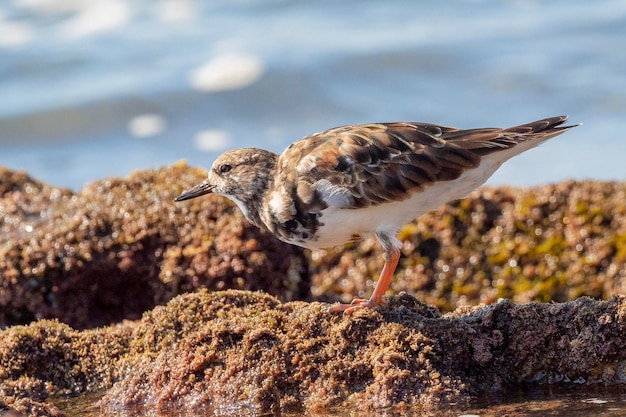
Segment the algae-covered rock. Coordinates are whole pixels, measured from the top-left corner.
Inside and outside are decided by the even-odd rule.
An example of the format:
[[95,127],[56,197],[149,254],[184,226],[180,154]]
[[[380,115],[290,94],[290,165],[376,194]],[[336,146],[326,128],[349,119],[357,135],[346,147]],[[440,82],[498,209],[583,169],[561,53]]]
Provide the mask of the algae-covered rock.
[[62,417],[66,415],[57,407],[51,404],[39,402],[28,398],[16,398],[11,396],[0,398],[0,415],[4,417]]
[[43,184],[22,173],[0,168],[0,325],[24,324],[39,318],[56,318],[77,328],[93,327],[126,319],[135,319],[155,305],[164,303],[177,294],[205,287],[212,289],[234,288],[256,290],[262,289],[285,300],[306,299],[309,293],[307,261],[299,248],[285,244],[249,224],[232,204],[218,196],[174,204],[173,199],[178,193],[203,179],[207,173],[180,164],[156,170],[135,172],[128,179],[111,179],[94,182],[77,193]]
[[40,320],[26,326],[12,326],[0,332],[0,395],[5,396],[43,398],[53,395],[68,395],[101,390],[110,386],[120,375],[119,370],[111,365],[122,356],[128,353],[133,332],[131,323],[99,329],[91,329],[80,332],[64,324],[50,320]]
[[53,395],[104,391],[99,413],[116,415],[129,408],[155,412],[210,409],[229,410],[232,416],[243,410],[259,413],[326,409],[335,406],[372,410],[390,407],[404,411],[415,407],[435,409],[452,403],[469,404],[477,398],[501,399],[524,391],[528,385],[549,383],[561,385],[585,384],[622,385],[626,379],[626,296],[600,301],[584,298],[572,302],[516,304],[504,301],[488,306],[464,307],[446,315],[408,295],[390,296],[387,306],[357,311],[351,316],[329,314],[324,303],[282,302],[266,294],[235,290],[211,292],[205,290],[180,296],[146,314],[141,320],[98,329],[78,331],[56,321],[41,321],[25,326],[15,326],[0,332],[0,395],[43,401]]
[[100,404],[113,410],[139,404],[151,409],[211,407],[251,409],[261,412],[325,408],[338,405],[364,409],[406,406],[435,407],[452,403],[467,403],[481,396],[501,397],[519,392],[524,382],[601,382],[605,384],[622,384],[626,377],[626,296],[602,302],[586,298],[567,303],[517,305],[506,301],[480,308],[464,309],[445,315],[407,295],[391,297],[388,306],[358,312],[349,317],[327,313],[323,304],[298,302],[282,303],[266,295],[230,291],[225,293],[197,293],[178,297],[164,307],[157,307],[141,321],[129,354],[122,361],[130,371],[106,393]]

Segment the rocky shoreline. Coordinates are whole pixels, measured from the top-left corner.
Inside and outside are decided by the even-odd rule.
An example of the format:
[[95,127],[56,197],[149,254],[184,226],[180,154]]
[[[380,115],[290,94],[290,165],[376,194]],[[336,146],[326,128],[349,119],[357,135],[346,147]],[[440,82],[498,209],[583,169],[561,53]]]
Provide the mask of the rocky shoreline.
[[281,242],[248,224],[233,204],[215,196],[175,204],[172,197],[205,177],[205,172],[180,163],[157,170],[139,171],[127,178],[96,181],[76,193],[42,183],[25,174],[0,168],[0,358],[0,411],[36,416],[61,415],[62,411],[48,402],[54,396],[102,392],[101,411],[107,413],[137,405],[152,410],[205,407],[242,407],[263,413],[344,406],[365,410],[389,407],[439,407],[451,403],[469,403],[478,396],[509,396],[525,384],[603,384],[621,386],[626,382],[626,298],[616,294],[626,294],[626,182],[571,181],[526,189],[507,187],[483,188],[462,201],[449,204],[406,226],[401,232],[403,255],[387,306],[346,317],[325,313],[325,303],[369,295],[383,261],[374,239],[312,254]]

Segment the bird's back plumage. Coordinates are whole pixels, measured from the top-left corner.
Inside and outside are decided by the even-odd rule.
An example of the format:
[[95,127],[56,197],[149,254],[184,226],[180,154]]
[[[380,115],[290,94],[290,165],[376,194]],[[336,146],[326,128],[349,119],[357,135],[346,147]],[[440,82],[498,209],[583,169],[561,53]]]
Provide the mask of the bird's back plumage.
[[[526,141],[531,147],[570,128],[561,126],[567,118],[562,116],[542,120],[506,129],[486,128],[465,130],[425,123],[382,123],[339,127],[306,137],[287,148],[279,158],[277,175],[287,180],[313,182],[326,178],[334,184],[349,189],[353,197],[352,208],[368,206],[408,198],[407,192],[420,190],[436,181],[447,181],[456,179],[466,170],[478,167],[483,156],[513,148]],[[529,148],[524,146],[512,154],[517,154]]]

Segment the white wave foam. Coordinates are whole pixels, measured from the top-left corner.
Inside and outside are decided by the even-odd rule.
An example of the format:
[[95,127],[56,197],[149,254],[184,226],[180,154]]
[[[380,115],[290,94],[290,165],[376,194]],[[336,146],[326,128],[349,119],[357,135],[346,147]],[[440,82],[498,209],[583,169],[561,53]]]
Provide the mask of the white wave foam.
[[193,140],[195,145],[199,150],[207,152],[221,151],[230,146],[231,141],[230,134],[224,130],[215,129],[213,130],[205,130],[197,133]]
[[229,53],[215,57],[191,72],[189,81],[193,88],[200,91],[212,92],[241,89],[254,83],[264,74],[264,67],[262,61],[254,55]]

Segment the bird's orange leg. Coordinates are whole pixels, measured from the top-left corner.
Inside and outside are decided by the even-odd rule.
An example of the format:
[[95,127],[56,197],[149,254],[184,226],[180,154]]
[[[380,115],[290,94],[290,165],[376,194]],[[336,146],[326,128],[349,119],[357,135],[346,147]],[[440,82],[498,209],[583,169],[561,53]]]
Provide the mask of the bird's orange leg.
[[362,308],[371,308],[385,303],[382,298],[389,286],[396,268],[398,264],[400,256],[400,248],[392,247],[385,252],[385,263],[381,272],[380,277],[369,300],[363,299],[354,299],[351,304],[335,304],[329,308],[329,312],[334,313],[342,312],[346,315],[350,315],[355,311]]

